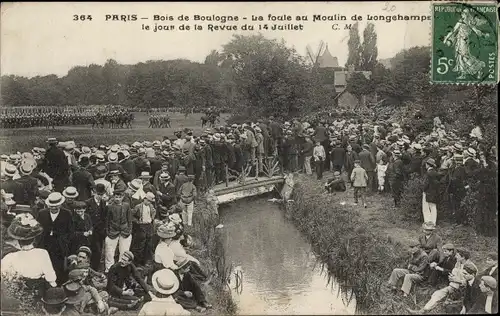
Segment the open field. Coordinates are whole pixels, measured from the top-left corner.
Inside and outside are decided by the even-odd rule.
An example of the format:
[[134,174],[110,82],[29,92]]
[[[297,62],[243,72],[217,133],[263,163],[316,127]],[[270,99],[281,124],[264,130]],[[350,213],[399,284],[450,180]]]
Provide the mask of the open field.
[[[15,151],[23,152],[29,150],[33,147],[46,147],[45,141],[49,137],[56,137],[61,141],[73,140],[78,144],[84,144],[88,146],[93,146],[103,144],[126,143],[131,143],[135,141],[154,140],[162,140],[163,136],[173,137],[176,129],[189,128],[193,130],[196,136],[202,132],[201,123],[201,118],[204,114],[198,113],[190,114],[186,119],[183,113],[170,113],[171,121],[171,128],[148,128],[149,123],[147,113],[135,113],[135,119],[132,129],[118,129],[98,128],[92,129],[90,125],[82,126],[60,126],[53,129],[48,129],[42,127],[15,129],[0,129],[0,153],[11,153]],[[220,123],[223,124],[230,115],[222,113]]]

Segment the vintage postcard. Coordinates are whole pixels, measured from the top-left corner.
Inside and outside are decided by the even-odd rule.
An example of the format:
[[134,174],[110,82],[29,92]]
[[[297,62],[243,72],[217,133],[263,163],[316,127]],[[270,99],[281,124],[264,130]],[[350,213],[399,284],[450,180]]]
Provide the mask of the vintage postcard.
[[0,123],[1,315],[221,315],[490,314],[498,312],[498,153],[498,3],[486,1],[187,2],[3,2],[0,7]]

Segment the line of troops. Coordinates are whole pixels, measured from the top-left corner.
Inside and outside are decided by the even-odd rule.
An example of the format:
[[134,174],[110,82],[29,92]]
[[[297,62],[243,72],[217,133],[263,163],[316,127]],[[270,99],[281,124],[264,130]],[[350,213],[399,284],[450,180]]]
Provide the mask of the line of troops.
[[73,112],[73,113],[57,110],[44,111],[43,113],[38,113],[30,111],[18,113],[4,113],[0,114],[0,128],[26,128],[37,127],[54,128],[57,126],[73,126],[92,125],[92,127],[125,128],[132,128],[132,123],[134,119],[133,113],[126,109],[117,109],[109,110],[103,109],[99,110],[93,109],[82,112]]
[[171,120],[169,115],[167,114],[163,114],[155,113],[150,115],[149,120],[149,128],[164,128],[171,127]]

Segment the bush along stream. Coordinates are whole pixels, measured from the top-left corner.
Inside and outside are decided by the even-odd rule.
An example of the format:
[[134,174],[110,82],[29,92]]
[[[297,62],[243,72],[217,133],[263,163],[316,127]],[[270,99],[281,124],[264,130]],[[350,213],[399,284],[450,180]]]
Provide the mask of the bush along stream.
[[373,314],[393,314],[406,311],[396,302],[390,302],[381,289],[391,273],[393,267],[404,265],[407,252],[404,246],[391,240],[372,233],[367,225],[363,222],[355,209],[346,205],[342,206],[337,202],[333,204],[332,196],[324,195],[323,189],[317,180],[303,176],[299,176],[299,180],[296,184],[292,196],[293,202],[286,207],[287,216],[292,220],[301,232],[307,236],[319,258],[320,263],[339,284],[344,294],[350,292],[354,294],[356,299],[356,314],[368,313]]
[[[344,294],[352,290],[356,299],[356,314],[408,314],[407,308],[416,309],[421,308],[429,299],[435,289],[427,284],[416,285],[408,297],[404,297],[399,293],[393,293],[387,289],[386,285],[393,268],[406,266],[408,258],[408,244],[417,239],[421,232],[421,219],[413,220],[408,217],[406,206],[401,208],[394,208],[390,196],[376,194],[368,197],[368,208],[353,205],[353,192],[349,189],[345,192],[330,194],[325,193],[323,184],[314,177],[298,175],[291,198],[293,202],[288,203],[286,209],[287,216],[308,239],[314,248],[320,262],[323,266],[342,288]],[[496,236],[480,235],[473,225],[457,225],[441,218],[447,216],[443,208],[442,214],[438,216],[438,233],[445,242],[451,242],[457,247],[464,247],[470,249],[472,259],[480,270],[487,268],[486,260],[488,252],[498,247]],[[429,312],[433,314],[447,313],[446,303]],[[420,206],[414,203],[414,213],[420,212]],[[410,201],[410,196],[404,196]]]
[[193,215],[193,228],[190,233],[195,241],[195,246],[192,255],[199,260],[202,266],[206,271],[211,273],[211,281],[205,288],[206,294],[209,301],[214,307],[203,314],[207,315],[234,315],[236,312],[236,306],[231,297],[231,293],[228,289],[228,282],[232,268],[225,263],[224,246],[221,231],[215,227],[219,224],[218,205],[217,207],[216,197],[209,193],[196,201],[195,211]]

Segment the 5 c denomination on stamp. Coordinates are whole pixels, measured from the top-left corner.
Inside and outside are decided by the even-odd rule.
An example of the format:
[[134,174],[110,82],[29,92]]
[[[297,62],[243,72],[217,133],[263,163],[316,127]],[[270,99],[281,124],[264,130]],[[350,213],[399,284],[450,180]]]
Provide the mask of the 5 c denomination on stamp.
[[431,67],[431,82],[436,83],[463,84],[496,84],[498,80],[498,38],[497,33],[498,25],[496,4],[489,4],[449,2],[451,3],[433,3]]

